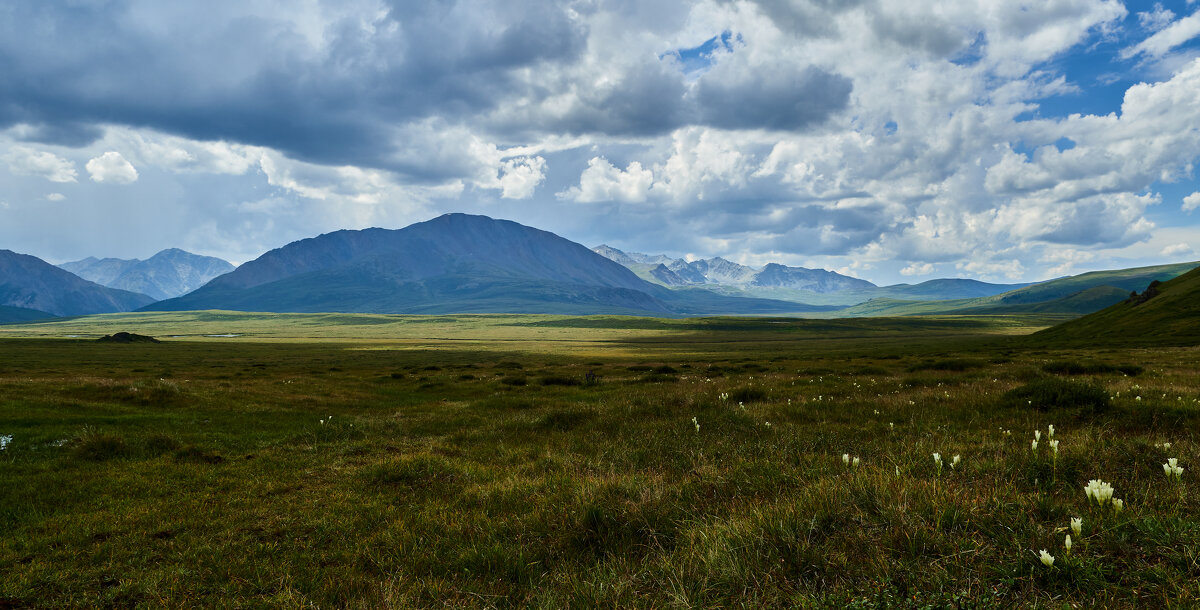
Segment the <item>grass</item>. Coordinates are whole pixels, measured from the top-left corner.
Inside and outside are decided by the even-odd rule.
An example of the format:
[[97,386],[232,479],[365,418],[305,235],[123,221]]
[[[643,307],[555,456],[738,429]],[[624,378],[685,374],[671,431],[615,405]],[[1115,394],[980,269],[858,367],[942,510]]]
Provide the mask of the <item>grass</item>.
[[[1031,327],[1028,320],[974,319],[803,322],[738,319],[631,321],[622,318],[494,317],[433,318],[350,316],[324,327],[316,317],[234,315],[224,320],[155,313],[168,318],[109,316],[6,328],[31,334],[107,334],[175,323],[195,335],[243,332],[253,337],[176,339],[153,345],[109,345],[77,339],[0,339],[0,435],[12,435],[0,458],[0,607],[199,606],[442,607],[816,607],[820,608],[1059,607],[1187,607],[1200,604],[1200,527],[1195,480],[1200,401],[1195,348],[1053,349],[1009,337]],[[1097,477],[1112,483],[1126,510],[1089,506],[1082,487]],[[1161,465],[1172,456],[1186,468],[1181,485],[1164,478]],[[1085,521],[1069,555],[1062,542],[1075,515]],[[1106,364],[1081,374],[1053,363]],[[1041,548],[1057,557],[1053,569],[1038,562]],[[1056,425],[1057,455],[1049,449],[1049,424]],[[858,468],[842,464],[844,452],[860,458]]]

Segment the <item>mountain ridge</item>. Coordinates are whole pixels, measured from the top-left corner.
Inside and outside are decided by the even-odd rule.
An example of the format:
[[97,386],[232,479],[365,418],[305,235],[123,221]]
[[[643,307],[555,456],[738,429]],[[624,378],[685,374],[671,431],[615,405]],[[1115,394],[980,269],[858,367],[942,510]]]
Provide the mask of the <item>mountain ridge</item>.
[[109,288],[82,278],[32,255],[16,253],[9,250],[0,250],[0,305],[43,312],[57,316],[69,316],[130,311],[152,303],[154,299],[146,295],[118,289]]
[[176,248],[168,248],[157,253],[145,260],[108,258],[100,259],[92,257],[57,265],[62,268],[86,279],[111,288],[117,288],[145,294],[159,300],[180,296],[201,286],[216,277],[233,270],[234,266],[228,262],[215,257],[198,255]]

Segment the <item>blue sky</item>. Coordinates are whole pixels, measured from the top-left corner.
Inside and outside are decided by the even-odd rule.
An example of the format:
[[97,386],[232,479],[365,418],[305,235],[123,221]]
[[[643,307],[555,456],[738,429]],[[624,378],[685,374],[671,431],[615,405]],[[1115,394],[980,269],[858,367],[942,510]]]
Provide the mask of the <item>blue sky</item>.
[[1098,269],[1200,259],[1200,185],[1194,168],[1200,149],[1200,2],[1091,0],[904,2],[876,0],[548,1],[253,0],[161,3],[149,0],[18,1],[0,6],[0,247],[60,262],[91,256],[144,257],[171,246],[242,262],[290,241],[343,228],[399,227],[451,211],[479,213],[537,226],[581,243],[680,256],[721,256],[754,266],[772,262],[837,270],[882,284],[948,277],[1027,282]]

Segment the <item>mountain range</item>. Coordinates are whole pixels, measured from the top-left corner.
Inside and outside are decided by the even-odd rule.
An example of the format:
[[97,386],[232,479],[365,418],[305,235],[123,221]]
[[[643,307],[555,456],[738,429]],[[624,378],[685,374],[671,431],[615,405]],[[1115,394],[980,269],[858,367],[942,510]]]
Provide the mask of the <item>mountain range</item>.
[[212,309],[278,312],[442,313],[615,313],[662,316],[731,313],[788,313],[826,309],[783,301],[729,297],[705,291],[674,291],[643,280],[627,268],[557,235],[513,222],[466,214],[448,214],[400,229],[342,230],[295,242],[269,252],[212,281],[192,293],[144,307],[148,311]]
[[658,254],[654,255],[622,251],[607,245],[599,245],[593,251],[625,266],[645,280],[669,287],[698,287],[733,296],[748,296],[786,300],[811,304],[853,305],[877,298],[929,300],[943,300],[992,296],[1024,287],[1030,284],[995,284],[969,279],[934,279],[915,285],[903,284],[881,287],[868,281],[826,270],[787,266],[776,263],[769,263],[760,268],[743,265],[718,257],[690,261]]
[[[1043,313],[1083,315],[1122,301],[1153,281],[1164,282],[1192,270],[1197,262],[1087,273],[1034,284],[994,284],[966,279],[938,279],[911,285],[882,286],[827,270],[769,264],[757,269],[720,258],[693,260],[624,252],[605,245],[590,249],[548,232],[509,221],[464,214],[449,214],[400,229],[341,230],[287,244],[234,269],[226,262],[173,249],[160,252],[146,261],[90,258],[56,267],[31,256],[0,250],[0,323],[45,317],[141,310],[162,311],[213,309],[272,312],[467,313],[627,314],[656,316],[798,314],[821,317]],[[159,295],[188,292],[164,299],[101,285],[68,272],[71,268],[103,283],[138,286]]]
[[60,264],[60,267],[83,278],[111,288],[117,288],[148,295],[157,301],[182,295],[198,288],[214,278],[233,270],[235,266],[219,258],[197,255],[173,247],[159,252],[146,260],[89,257],[81,260]]
[[86,280],[35,257],[6,250],[0,250],[0,306],[28,311],[12,311],[0,312],[4,321],[13,321],[43,314],[58,316],[68,316],[129,311],[152,303],[154,299],[146,295],[108,287]]

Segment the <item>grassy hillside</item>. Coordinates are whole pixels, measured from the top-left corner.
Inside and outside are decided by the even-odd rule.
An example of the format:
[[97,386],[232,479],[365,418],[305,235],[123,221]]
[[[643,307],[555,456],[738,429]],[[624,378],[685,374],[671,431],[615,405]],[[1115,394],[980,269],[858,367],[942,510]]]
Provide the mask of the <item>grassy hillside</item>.
[[1142,302],[1138,299],[1128,299],[1101,311],[1041,332],[1030,338],[1033,342],[1045,344],[1104,344],[1193,345],[1200,344],[1200,269],[1196,269],[1158,286],[1158,294]]

